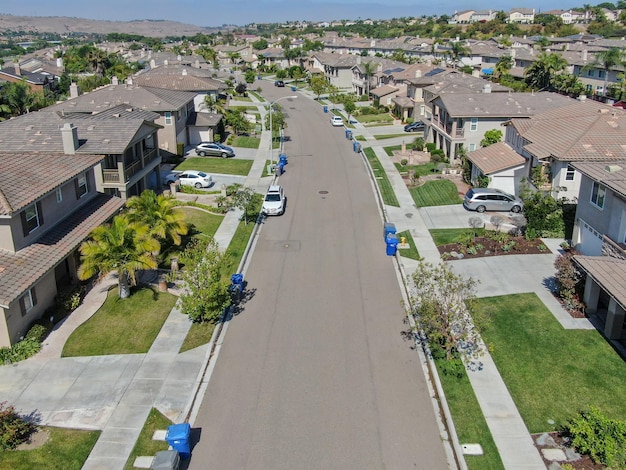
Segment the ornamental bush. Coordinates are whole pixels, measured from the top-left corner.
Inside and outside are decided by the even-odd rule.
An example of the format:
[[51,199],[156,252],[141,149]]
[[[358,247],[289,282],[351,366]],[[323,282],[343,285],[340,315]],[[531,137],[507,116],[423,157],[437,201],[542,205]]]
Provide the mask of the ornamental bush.
[[6,450],[15,449],[18,445],[27,441],[32,433],[36,430],[36,426],[25,418],[19,415],[15,410],[13,406],[9,405],[5,402],[0,402],[0,450]]

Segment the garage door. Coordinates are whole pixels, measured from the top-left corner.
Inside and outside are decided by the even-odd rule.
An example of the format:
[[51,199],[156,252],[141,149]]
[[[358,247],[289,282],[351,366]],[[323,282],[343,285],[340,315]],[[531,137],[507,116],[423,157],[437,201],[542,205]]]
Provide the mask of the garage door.
[[594,256],[600,256],[602,253],[602,235],[591,226],[582,220],[580,222],[580,228],[581,242],[578,249],[583,255]]

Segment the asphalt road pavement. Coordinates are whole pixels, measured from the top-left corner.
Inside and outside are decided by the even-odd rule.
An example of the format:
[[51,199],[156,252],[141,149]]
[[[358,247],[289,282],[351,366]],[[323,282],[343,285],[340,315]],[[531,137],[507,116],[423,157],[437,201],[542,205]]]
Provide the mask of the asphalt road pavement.
[[[353,152],[351,142],[345,139],[344,128],[331,127],[329,114],[324,114],[320,105],[304,97],[280,102],[288,122],[286,152],[290,161],[280,179],[288,199],[285,215],[266,219],[246,273],[247,288],[251,297],[231,322],[193,427],[201,435],[193,450],[189,469],[404,469],[449,469],[432,401],[419,357],[402,335],[408,328],[401,303],[402,297],[391,257],[386,257],[382,222],[362,158]],[[291,94],[290,90],[263,84],[271,100]]]

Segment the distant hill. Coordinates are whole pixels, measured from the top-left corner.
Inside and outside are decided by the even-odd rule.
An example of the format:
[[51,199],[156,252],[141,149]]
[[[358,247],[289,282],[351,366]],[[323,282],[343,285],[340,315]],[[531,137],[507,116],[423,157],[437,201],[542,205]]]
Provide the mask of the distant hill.
[[208,28],[165,20],[136,20],[124,22],[118,21],[95,20],[70,17],[43,17],[17,16],[5,14],[0,14],[0,31],[33,31],[45,33],[85,33],[106,34],[114,32],[140,35],[150,37],[181,36],[192,36],[198,33],[206,33],[217,32],[220,28]]

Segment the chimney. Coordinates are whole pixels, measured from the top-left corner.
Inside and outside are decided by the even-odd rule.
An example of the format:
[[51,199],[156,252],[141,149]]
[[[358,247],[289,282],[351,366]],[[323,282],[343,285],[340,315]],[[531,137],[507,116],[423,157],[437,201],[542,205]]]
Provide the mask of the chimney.
[[359,65],[362,63],[362,59],[361,56],[357,56],[356,59],[356,64]]
[[420,69],[416,69],[415,74],[415,78],[419,78],[422,77],[422,71]]
[[178,55],[177,56],[177,60],[179,63],[182,59],[182,58],[180,54]]
[[63,68],[63,58],[60,57],[56,59],[56,66],[61,69]]
[[587,96],[583,94],[582,94],[578,96],[578,100],[582,102],[586,101]]
[[588,59],[588,52],[585,48],[582,52],[582,59],[583,61],[587,61]]
[[164,66],[168,66],[169,63],[168,60],[164,60],[163,64]]
[[128,85],[132,85],[133,83],[132,77],[130,75],[126,80],[126,84]]
[[117,77],[115,76],[114,75],[111,79],[111,84],[114,85],[119,85],[119,81]]
[[62,138],[63,146],[63,150],[65,154],[71,155],[75,154],[79,143],[78,139],[77,128],[71,123],[64,123],[61,129]]
[[473,69],[472,72],[472,76],[475,77],[479,77],[480,75],[480,71],[477,69]]
[[15,73],[16,75],[21,76],[21,71],[19,63],[19,60],[15,62],[15,68],[14,66]]
[[481,91],[486,94],[491,93],[491,84],[489,83],[487,83],[483,85],[483,90]]
[[182,74],[183,76],[187,76],[187,71],[184,67],[184,69],[182,69]]
[[372,39],[370,43],[370,47],[372,47],[372,48],[376,46],[376,40],[374,39]]
[[195,68],[200,68],[200,64],[198,59],[196,59],[195,62]]
[[151,69],[155,68],[156,64],[154,59],[150,59],[150,60],[149,64]]
[[70,98],[75,98],[79,96],[80,94],[80,92],[77,83],[73,82],[70,85],[69,89],[70,93]]

